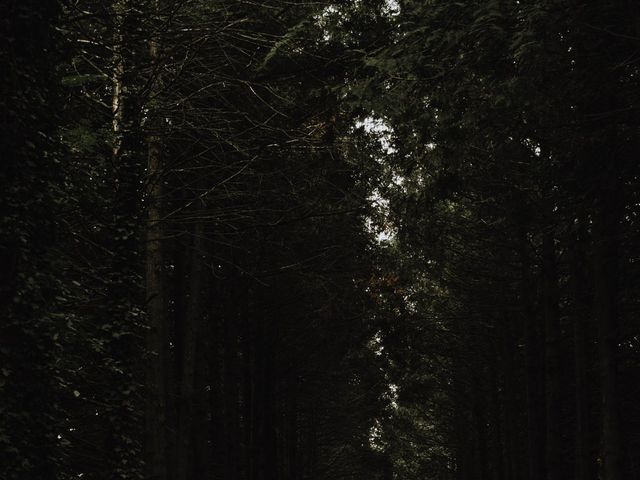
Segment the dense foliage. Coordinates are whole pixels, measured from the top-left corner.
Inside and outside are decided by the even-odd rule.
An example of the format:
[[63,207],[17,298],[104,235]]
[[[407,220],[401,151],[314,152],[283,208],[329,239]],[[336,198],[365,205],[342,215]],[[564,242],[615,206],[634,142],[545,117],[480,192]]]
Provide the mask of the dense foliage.
[[638,93],[640,22],[634,2],[388,0],[303,2],[278,0],[85,0],[46,2],[6,1],[0,36],[2,119],[0,251],[0,477],[10,479],[186,479],[579,480],[638,479],[640,354],[638,315]]

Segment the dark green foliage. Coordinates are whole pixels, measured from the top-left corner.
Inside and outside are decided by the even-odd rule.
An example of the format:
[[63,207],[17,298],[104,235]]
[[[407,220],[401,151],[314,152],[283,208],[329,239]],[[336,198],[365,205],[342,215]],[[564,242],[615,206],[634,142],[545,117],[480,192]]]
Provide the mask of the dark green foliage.
[[51,253],[51,240],[56,234],[54,219],[60,204],[60,149],[54,137],[58,106],[55,87],[56,36],[51,25],[57,14],[56,5],[41,5],[37,2],[4,2],[4,17],[0,25],[0,60],[3,66],[1,85],[2,102],[1,125],[2,164],[0,168],[0,305],[2,316],[0,331],[0,477],[10,479],[43,478],[53,476],[57,443],[55,436],[59,412],[55,379],[52,375],[59,352],[59,320],[52,312],[60,286],[54,272],[58,265]]
[[305,479],[580,480],[636,478],[640,469],[634,455],[639,446],[637,309],[638,205],[638,18],[630,0],[605,2],[397,0],[303,2],[85,0],[59,3],[6,2],[1,34],[2,84],[0,270],[0,461],[2,478],[301,480]]
[[[395,321],[415,316],[421,319],[412,326],[413,336],[428,328],[430,337],[410,345],[424,361],[443,355],[449,362],[409,368],[421,374],[399,387],[398,418],[404,418],[403,408],[415,408],[414,421],[425,418],[433,431],[395,461],[406,478],[417,478],[427,473],[435,478],[593,478],[600,467],[605,478],[629,478],[638,473],[629,449],[635,420],[619,391],[634,383],[633,369],[622,365],[624,339],[635,336],[627,289],[634,290],[634,252],[620,249],[636,233],[635,222],[625,212],[635,208],[636,169],[631,152],[637,152],[636,110],[637,22],[628,1],[594,5],[562,5],[555,2],[434,2],[400,2],[391,43],[366,55],[362,68],[379,79],[366,85],[372,115],[385,119],[395,152],[387,156],[391,184],[382,191],[389,202],[387,221],[398,231],[395,247],[403,261],[398,271],[401,295]],[[443,439],[450,462],[445,469],[435,466],[439,454],[428,446]],[[407,344],[396,345],[395,325],[383,341],[406,359]],[[436,388],[420,379],[430,369],[441,382]],[[402,389],[422,392],[423,399],[403,398]],[[430,420],[429,410],[441,404],[446,410]],[[414,462],[413,470],[407,470],[408,458]],[[433,337],[441,328],[447,335]],[[399,429],[391,421],[389,432]]]
[[[346,476],[373,478],[385,458],[370,446],[370,431],[385,404],[379,366],[369,342],[374,333],[365,287],[370,277],[370,239],[364,230],[369,181],[357,156],[343,145],[351,117],[337,103],[350,59],[339,39],[325,39],[321,5],[288,6],[275,1],[256,8],[237,2],[141,3],[88,1],[62,5],[61,11],[48,12],[27,3],[8,13],[11,22],[22,15],[29,26],[7,24],[5,55],[15,77],[2,84],[7,106],[3,142],[11,155],[4,178],[3,262],[10,266],[3,274],[3,302],[9,313],[3,336],[3,410],[2,441],[9,478],[141,478],[149,458],[145,442],[144,405],[155,395],[163,395],[167,478],[308,478]],[[160,137],[163,195],[159,200],[163,236],[161,278],[169,324],[161,340],[169,354],[160,368],[167,387],[159,391],[145,385],[144,367],[156,354],[143,348],[143,340],[152,323],[144,290],[145,220],[152,179],[145,170],[149,145],[155,135]],[[56,29],[64,35],[55,39],[26,34]],[[159,53],[154,57],[148,51],[150,39],[158,41]],[[42,49],[58,47],[59,57]],[[308,81],[297,81],[303,71]]]

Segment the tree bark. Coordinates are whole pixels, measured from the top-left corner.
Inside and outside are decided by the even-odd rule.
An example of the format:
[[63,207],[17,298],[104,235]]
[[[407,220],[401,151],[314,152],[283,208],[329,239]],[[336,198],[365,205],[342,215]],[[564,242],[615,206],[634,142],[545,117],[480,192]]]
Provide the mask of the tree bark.
[[[486,402],[486,393],[483,386],[485,380],[483,372],[471,372],[474,375],[472,395],[473,400],[472,413],[475,436],[474,448],[475,452],[473,469],[475,473],[473,477],[482,480],[489,480],[489,449],[490,451],[488,425],[489,421]],[[478,381],[482,378],[482,382]]]
[[[193,450],[194,464],[192,474],[194,479],[210,479],[213,473],[211,464],[213,457],[212,446],[210,440],[211,418],[215,412],[211,410],[212,390],[214,386],[212,384],[215,378],[212,374],[212,371],[208,356],[213,347],[210,341],[210,332],[204,327],[209,323],[210,317],[203,311],[198,332],[195,376],[196,394],[194,398],[194,418],[199,419],[193,423],[193,438],[194,446]],[[206,269],[203,275],[203,291],[212,290],[209,273]]]
[[617,192],[614,187],[603,192],[596,207],[594,222],[594,312],[597,324],[599,364],[602,396],[602,433],[605,480],[621,480],[621,450],[618,402],[616,353],[617,345],[616,333],[617,323],[617,295],[618,227],[619,209],[616,200]]
[[508,480],[517,479],[523,471],[518,461],[519,441],[518,402],[518,377],[517,373],[519,358],[517,351],[517,337],[514,324],[514,319],[508,318],[504,321],[500,331],[503,336],[502,341],[502,355],[501,362],[503,366],[503,386],[502,399],[503,447],[504,477]]
[[[162,201],[163,194],[162,183],[162,143],[158,132],[153,130],[154,125],[147,138],[148,153],[147,157],[146,200],[148,215],[146,229],[146,287],[148,326],[146,337],[146,345],[148,357],[146,368],[146,378],[147,400],[145,420],[145,442],[147,478],[153,480],[167,480],[167,427],[166,410],[167,388],[166,382],[168,362],[168,317],[164,276]],[[150,42],[149,49],[150,59],[153,64],[157,63],[159,55],[158,39],[154,36]],[[157,90],[158,79],[153,82]],[[150,115],[153,121],[153,111]]]
[[160,157],[159,139],[149,139],[148,173],[149,191],[147,198],[148,218],[147,225],[146,280],[148,327],[146,337],[146,346],[149,357],[147,361],[146,383],[148,399],[146,417],[146,433],[147,463],[149,478],[161,480],[166,478],[166,467],[165,463],[166,453],[166,385],[167,349],[167,335],[168,331],[163,272],[163,257],[162,240],[163,234],[161,224],[160,204],[161,192],[160,181],[158,177]]
[[253,454],[255,423],[255,416],[254,399],[255,395],[254,368],[254,335],[249,316],[245,310],[242,319],[242,404],[243,420],[242,424],[244,449],[243,453],[244,473],[244,478],[250,479],[254,479],[254,469],[255,457]]
[[285,442],[286,470],[289,480],[296,480],[300,475],[297,458],[298,442],[298,386],[297,375],[292,367],[293,372],[288,377],[286,397],[286,437]]
[[114,15],[113,61],[112,80],[112,133],[113,137],[112,142],[112,156],[114,160],[119,158],[123,142],[124,101],[123,94],[123,86],[125,71],[125,65],[123,52],[124,36],[124,20],[126,9],[125,0],[116,0],[113,5]]
[[575,377],[575,406],[576,416],[574,437],[575,441],[575,472],[576,480],[593,480],[595,476],[594,462],[592,460],[591,430],[590,426],[590,408],[588,382],[589,356],[587,324],[587,312],[589,303],[586,274],[584,268],[586,257],[584,249],[584,241],[586,234],[584,218],[579,218],[576,230],[571,239],[571,294],[573,306],[572,312],[573,318],[574,355]]
[[234,275],[230,280],[230,288],[227,293],[228,301],[223,321],[224,361],[224,375],[223,379],[224,391],[224,417],[223,421],[226,440],[224,464],[225,478],[238,478],[240,474],[240,460],[239,455],[241,439],[239,425],[240,403],[239,387],[240,367],[238,355],[238,324],[239,318],[238,306],[240,302],[237,282],[238,278]]
[[521,308],[525,329],[525,354],[526,376],[528,464],[529,480],[539,480],[544,478],[545,460],[545,428],[546,424],[544,398],[544,360],[542,334],[538,319],[535,311],[532,295],[533,283],[531,279],[531,261],[526,231],[522,228],[520,234],[521,275],[520,296]]
[[188,300],[184,317],[181,354],[182,352],[179,397],[178,421],[176,442],[178,453],[176,460],[176,480],[186,480],[191,477],[193,454],[192,442],[194,431],[193,418],[194,400],[195,372],[199,326],[201,313],[202,282],[204,257],[203,253],[204,233],[202,222],[198,222],[194,230],[193,247],[190,258]]
[[551,232],[545,232],[543,236],[542,257],[543,308],[545,323],[545,394],[546,432],[546,480],[560,480],[562,471],[561,411],[560,347],[561,337],[561,330],[559,322],[557,272],[554,239]]

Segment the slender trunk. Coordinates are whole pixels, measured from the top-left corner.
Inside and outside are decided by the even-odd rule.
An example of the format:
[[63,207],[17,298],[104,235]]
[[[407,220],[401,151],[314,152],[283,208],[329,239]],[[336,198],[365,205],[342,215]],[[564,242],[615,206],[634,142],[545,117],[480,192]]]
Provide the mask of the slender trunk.
[[617,288],[617,278],[618,208],[615,199],[617,193],[613,187],[610,191],[604,192],[595,213],[594,224],[594,308],[598,333],[598,348],[602,398],[602,432],[605,480],[621,480],[621,450],[617,384],[616,346],[617,302],[616,298]]
[[[486,398],[486,394],[481,384],[474,381],[473,392],[473,405],[472,410],[475,435],[474,450],[475,452],[473,469],[475,473],[473,477],[482,480],[489,480],[489,434],[487,426],[489,421],[487,413]],[[476,372],[475,380],[481,379],[482,372]]]
[[300,474],[298,470],[297,454],[298,444],[298,387],[297,374],[295,372],[289,375],[286,402],[287,425],[286,430],[285,448],[286,452],[286,468],[289,480],[295,480],[299,478]]
[[[271,343],[271,341],[267,341],[267,346],[265,350],[264,367],[264,387],[263,391],[264,413],[263,448],[264,452],[265,480],[275,480],[279,477],[277,457],[278,453],[277,437],[276,432],[276,419],[279,415],[277,408],[277,400],[275,394],[275,390],[274,353]],[[268,332],[265,336],[270,339],[271,335]]]
[[112,154],[114,162],[119,158],[123,142],[124,101],[123,94],[123,86],[125,70],[125,65],[123,52],[124,34],[124,18],[126,10],[125,0],[116,0],[113,7],[114,11],[114,34],[113,57],[112,84]]
[[525,328],[526,395],[527,399],[527,416],[528,472],[529,480],[540,480],[544,477],[545,455],[545,433],[544,382],[543,369],[544,361],[541,330],[534,307],[534,303],[532,298],[531,263],[529,252],[529,247],[524,227],[520,234],[520,252],[522,269],[521,274],[521,288],[520,297],[521,307]]
[[595,476],[594,462],[591,461],[591,438],[588,378],[589,355],[587,329],[587,306],[589,302],[586,277],[584,266],[586,259],[584,248],[584,240],[586,233],[584,218],[579,218],[577,228],[570,241],[571,295],[573,306],[572,312],[573,318],[574,356],[575,378],[575,409],[576,415],[574,436],[575,456],[575,480],[593,480]]
[[312,410],[310,413],[309,423],[309,427],[307,445],[307,471],[305,477],[314,480],[318,479],[318,465],[319,461],[318,456],[318,451],[319,447],[318,443],[318,417],[316,412]]
[[245,310],[242,317],[242,375],[243,401],[242,405],[243,409],[243,441],[244,453],[243,458],[245,476],[243,478],[252,479],[254,474],[254,463],[255,457],[253,454],[253,436],[255,421],[253,404],[254,400],[254,390],[253,351],[253,335],[248,313]]
[[455,359],[453,367],[453,376],[455,380],[452,385],[452,395],[455,427],[454,431],[455,459],[456,463],[455,470],[457,480],[468,480],[481,473],[476,473],[477,441],[478,436],[475,419],[475,394],[473,386],[467,379],[472,378],[469,371],[469,365],[465,365],[461,359]]
[[201,299],[203,264],[203,238],[204,234],[202,223],[198,222],[195,228],[193,246],[190,259],[188,300],[183,326],[182,349],[178,419],[176,433],[177,437],[176,442],[178,453],[176,460],[176,480],[187,480],[190,476],[192,461],[193,414],[194,400],[195,372],[197,349],[197,343],[201,310]]
[[167,336],[168,332],[163,271],[162,230],[160,209],[161,187],[158,179],[160,151],[159,140],[149,140],[148,173],[149,191],[147,197],[148,219],[147,228],[146,279],[148,327],[146,337],[146,346],[149,357],[147,361],[146,384],[148,395],[148,402],[146,415],[146,433],[147,463],[150,479],[166,479],[166,459],[166,398]]
[[226,439],[226,453],[224,461],[225,469],[225,478],[238,478],[240,470],[240,460],[238,455],[240,447],[239,414],[239,375],[240,368],[238,354],[238,301],[237,276],[229,280],[231,289],[227,295],[229,299],[225,313],[223,329],[224,333],[224,409],[225,413],[224,422],[224,427]]
[[[167,303],[165,299],[163,246],[162,199],[163,193],[161,177],[162,169],[162,143],[158,132],[152,130],[147,139],[148,152],[147,161],[147,185],[146,200],[148,216],[147,220],[146,259],[146,280],[148,327],[146,337],[147,358],[146,378],[147,398],[145,440],[147,478],[154,480],[167,480],[166,415],[166,403],[167,393],[166,377],[168,362],[168,326]],[[151,62],[156,63],[158,59],[158,43],[156,38],[151,38],[149,51]]]
[[554,239],[549,231],[543,235],[542,260],[543,308],[545,323],[545,387],[546,433],[546,479],[551,480],[560,480],[562,463],[562,443],[560,431],[561,420],[560,361],[560,351],[561,331],[559,322],[557,272]]
[[[111,129],[111,169],[110,176],[113,188],[113,196],[111,200],[112,227],[113,231],[133,231],[132,225],[127,222],[131,215],[132,195],[132,172],[129,158],[124,158],[124,142],[125,102],[124,94],[125,74],[125,58],[124,54],[126,6],[126,0],[115,0],[112,5],[113,30],[112,35],[113,49],[111,71]],[[126,315],[122,307],[123,302],[127,306],[126,297],[130,294],[130,290],[123,286],[122,278],[130,278],[127,274],[131,272],[129,268],[130,252],[135,248],[129,239],[134,236],[118,235],[113,238],[111,249],[116,254],[111,257],[104,275],[108,279],[108,306],[104,312],[111,322],[118,323],[124,327]],[[108,466],[103,473],[106,479],[117,477],[117,472],[123,461],[127,461],[126,452],[122,448],[122,430],[119,426],[119,422],[107,422],[105,432],[104,447],[107,452]],[[112,358],[128,358],[125,339],[108,338],[105,354]],[[109,401],[115,405],[121,405],[123,399],[116,389],[109,392]],[[129,423],[126,409],[120,408],[115,413],[123,424]],[[122,377],[107,369],[104,372],[114,384],[122,381]]]
[[503,446],[504,477],[509,480],[517,479],[522,471],[519,464],[517,453],[519,449],[518,420],[517,390],[518,380],[516,370],[520,359],[517,354],[517,342],[513,320],[509,318],[504,322],[500,332],[504,335],[501,362],[503,366],[504,378],[502,396],[502,402]]
[[[209,433],[211,425],[212,410],[211,412],[212,384],[214,378],[208,356],[213,347],[210,341],[210,332],[204,328],[209,322],[210,317],[203,312],[197,341],[196,366],[195,376],[196,394],[194,398],[194,412],[193,417],[199,420],[193,423],[193,440],[194,444],[193,453],[194,460],[193,467],[193,478],[207,480],[211,478],[212,474],[211,461],[213,457]],[[211,291],[210,276],[208,272],[204,275],[203,284],[203,291]]]
[[262,334],[262,328],[259,318],[256,322],[255,346],[252,367],[252,390],[252,409],[253,417],[251,437],[251,445],[250,454],[254,459],[251,480],[264,480],[265,465],[263,440],[264,436],[265,411],[264,396],[265,383],[264,374],[264,365],[265,357],[264,340]]
[[[224,392],[222,392],[223,378],[223,364],[222,353],[223,345],[222,324],[223,320],[222,315],[212,315],[209,322],[211,326],[210,341],[210,349],[207,353],[210,359],[211,377],[209,381],[211,386],[211,398],[210,405],[211,419],[209,423],[209,439],[211,443],[211,459],[213,478],[224,478],[224,449],[226,441],[223,428],[224,416]],[[218,298],[225,298],[220,280],[214,278],[212,291],[216,292]],[[212,295],[208,304],[209,311],[220,311],[218,301],[217,303]]]
[[274,352],[272,342],[273,334],[272,325],[267,318],[260,318],[256,324],[258,333],[257,337],[255,361],[256,387],[254,397],[257,430],[255,434],[256,454],[258,459],[255,479],[260,480],[272,480],[277,478],[277,453],[275,423],[276,409],[274,391],[274,361],[273,356]]
[[491,376],[490,394],[487,400],[491,410],[491,428],[489,434],[491,445],[491,471],[490,478],[498,480],[505,480],[505,459],[504,430],[502,411],[504,409],[503,400],[501,393],[501,385],[502,377],[498,363],[499,359],[492,355],[490,376]]

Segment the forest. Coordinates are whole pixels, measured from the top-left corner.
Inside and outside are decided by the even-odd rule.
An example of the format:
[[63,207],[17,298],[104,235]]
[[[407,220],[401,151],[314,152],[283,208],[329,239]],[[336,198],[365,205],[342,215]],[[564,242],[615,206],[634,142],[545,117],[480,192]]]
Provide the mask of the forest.
[[632,0],[3,0],[0,26],[0,480],[640,480],[640,7]]

